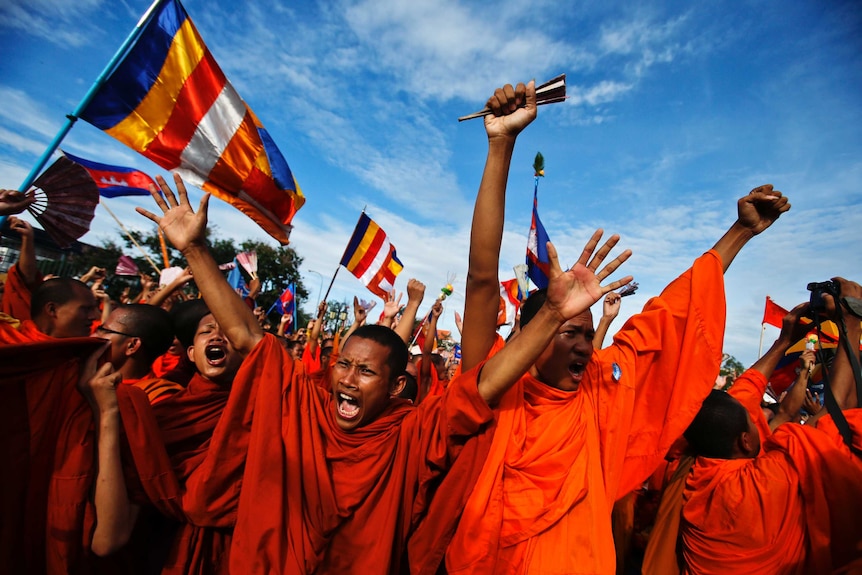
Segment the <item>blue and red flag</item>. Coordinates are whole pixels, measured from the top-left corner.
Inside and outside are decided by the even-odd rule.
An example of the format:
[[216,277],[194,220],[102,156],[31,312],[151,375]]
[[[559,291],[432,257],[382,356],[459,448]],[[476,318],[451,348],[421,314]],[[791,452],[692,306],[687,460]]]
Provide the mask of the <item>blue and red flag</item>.
[[178,0],[165,0],[158,7],[122,60],[116,65],[80,117],[147,157],[165,169],[178,172],[188,182],[209,192],[243,212],[280,243],[287,244],[293,216],[304,202],[304,197],[287,163],[265,128],[227,80]]
[[296,323],[295,284],[291,282],[267,312],[270,313],[273,309],[277,310],[279,314],[284,315],[289,314],[291,318],[285,329],[285,333],[293,333],[293,328]]
[[144,172],[131,168],[104,164],[81,158],[64,151],[64,155],[70,160],[80,165],[88,172],[95,182],[102,197],[112,198],[122,196],[150,196],[149,185],[155,185],[154,180]]
[[539,217],[537,209],[537,193],[538,177],[536,177],[536,186],[534,189],[534,198],[531,225],[528,240],[526,263],[528,267],[527,275],[539,289],[544,289],[548,287],[549,279],[549,258],[547,250],[547,244],[549,238]]
[[[230,270],[227,277],[227,281],[234,290],[240,297],[245,298],[249,295],[250,291],[240,271],[240,267],[238,265],[234,265]],[[234,259],[234,264],[236,264],[236,259]]]

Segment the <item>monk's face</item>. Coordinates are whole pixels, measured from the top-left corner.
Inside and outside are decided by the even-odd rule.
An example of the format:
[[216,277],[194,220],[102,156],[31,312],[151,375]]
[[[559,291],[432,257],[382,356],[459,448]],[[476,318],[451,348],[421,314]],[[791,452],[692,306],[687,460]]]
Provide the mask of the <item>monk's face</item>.
[[134,334],[134,330],[126,324],[126,320],[129,313],[121,308],[112,311],[105,322],[96,329],[93,335],[106,339],[110,342],[111,362],[115,369],[119,370],[131,355],[140,348],[140,338]]
[[595,332],[591,312],[587,311],[567,321],[560,329],[550,344],[542,353],[531,368],[531,374],[544,383],[553,387],[566,391],[577,391],[585,373],[586,367],[592,356]]
[[194,363],[198,372],[205,378],[218,384],[227,386],[231,383],[242,361],[241,357],[232,346],[221,330],[219,325],[212,314],[207,314],[199,322],[192,345],[187,350],[189,359]]
[[372,340],[355,337],[349,338],[338,360],[333,366],[331,372],[331,379],[336,421],[340,428],[346,431],[352,431],[375,420],[389,404],[391,395],[397,394],[404,383],[404,375],[393,379],[388,363],[389,349],[385,346]]
[[62,304],[49,303],[46,308],[51,321],[50,331],[49,335],[59,338],[86,337],[90,335],[93,322],[99,319],[98,303],[91,291],[82,285],[73,285],[74,297]]

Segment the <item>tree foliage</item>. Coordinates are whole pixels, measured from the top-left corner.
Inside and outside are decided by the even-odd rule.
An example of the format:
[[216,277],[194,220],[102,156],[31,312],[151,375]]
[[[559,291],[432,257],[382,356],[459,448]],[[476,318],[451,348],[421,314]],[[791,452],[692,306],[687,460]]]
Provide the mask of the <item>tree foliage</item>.
[[[303,260],[293,248],[282,246],[274,247],[264,242],[250,239],[243,241],[238,247],[233,240],[217,237],[213,225],[207,231],[207,242],[215,260],[220,264],[232,262],[237,254],[244,251],[256,251],[258,260],[258,275],[261,280],[261,292],[255,303],[268,311],[290,282],[295,284],[299,325],[304,325],[309,318],[301,307],[309,295],[298,270]],[[126,286],[130,286],[133,296],[140,287],[140,280],[135,277],[113,275],[120,255],[125,254],[133,259],[142,273],[156,277],[153,267],[128,237],[122,236],[124,243],[118,244],[113,240],[106,241],[96,250],[87,251],[76,258],[76,271],[79,275],[84,273],[92,266],[104,267],[108,272],[108,293],[116,300]],[[148,232],[131,231],[131,235],[159,268],[165,267],[158,232],[154,229]],[[188,265],[180,252],[166,242],[166,249],[170,266],[184,267]],[[275,309],[270,319],[276,326],[278,322]],[[250,281],[248,274],[242,270],[246,282]]]

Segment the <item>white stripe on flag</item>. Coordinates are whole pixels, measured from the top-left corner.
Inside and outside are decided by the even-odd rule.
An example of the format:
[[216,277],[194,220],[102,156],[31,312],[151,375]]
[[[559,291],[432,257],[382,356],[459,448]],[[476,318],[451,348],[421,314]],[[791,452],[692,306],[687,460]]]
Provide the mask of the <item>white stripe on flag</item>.
[[390,245],[387,238],[381,245],[372,262],[366,270],[364,274],[359,278],[365,285],[369,285],[375,276],[387,262],[389,257]]
[[200,121],[193,136],[181,154],[181,167],[196,172],[202,177],[206,178],[221,156],[244,119],[246,112],[245,104],[229,83],[226,83],[221,93],[211,107]]

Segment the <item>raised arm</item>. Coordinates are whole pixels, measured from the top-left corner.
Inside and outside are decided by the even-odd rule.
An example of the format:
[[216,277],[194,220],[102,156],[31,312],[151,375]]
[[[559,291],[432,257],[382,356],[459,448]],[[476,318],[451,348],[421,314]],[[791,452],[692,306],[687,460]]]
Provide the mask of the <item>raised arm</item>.
[[772,185],[768,184],[753,189],[749,194],[738,200],[738,218],[720,240],[712,247],[720,256],[725,272],[744,245],[752,238],[762,232],[774,223],[782,213],[788,211],[791,207],[787,199],[780,191],[774,190]]
[[588,242],[576,264],[569,270],[564,272],[560,267],[556,251],[552,244],[548,241],[548,251],[550,262],[550,271],[547,301],[528,324],[521,331],[518,337],[514,338],[485,364],[479,377],[479,392],[489,405],[494,406],[508,389],[527,371],[556,335],[560,327],[569,319],[582,313],[605,294],[634,279],[629,276],[602,287],[600,283],[630,257],[631,253],[628,249],[600,270],[596,270],[620,238],[614,235],[593,255],[603,232],[599,229]]
[[431,370],[436,369],[433,364],[432,355],[437,323],[443,310],[442,302],[436,300],[429,314],[430,318],[426,325],[421,328],[425,330],[425,337],[421,351],[422,353],[422,359],[419,374],[419,380],[422,386],[420,397],[427,397],[431,386]]
[[11,230],[19,234],[21,238],[21,245],[19,257],[17,263],[17,268],[27,287],[31,290],[35,289],[38,285],[39,281],[39,274],[37,266],[34,241],[34,232],[30,223],[25,220],[13,216],[9,218],[9,226]]
[[340,353],[346,342],[356,329],[357,329],[366,323],[368,311],[360,304],[357,296],[354,296],[353,301],[353,306],[354,320],[347,331],[340,340],[338,352]]
[[[860,365],[859,341],[862,330],[860,323],[862,312],[862,285],[843,278],[837,277],[832,279],[839,287],[840,292],[839,298],[843,319],[847,332],[847,339],[857,362],[856,366]],[[856,380],[854,376],[854,368],[847,353],[845,342],[841,341],[838,346],[830,375],[830,381],[832,392],[839,407],[843,410],[859,407],[856,386]],[[824,299],[827,306],[827,315],[835,321],[840,321],[837,311],[835,298],[827,295]],[[850,307],[852,302],[856,310]]]
[[136,208],[137,212],[158,224],[174,247],[181,251],[189,264],[198,287],[220,327],[236,350],[244,356],[249,353],[263,336],[263,332],[252,312],[226,281],[206,245],[205,236],[209,193],[203,194],[197,214],[191,208],[185,186],[180,176],[175,174],[174,179],[179,197],[178,201],[169,186],[161,176],[155,176],[164,197],[154,187],[150,188],[151,194],[164,215],[160,217],[140,207]]
[[156,292],[147,300],[147,304],[155,306],[161,306],[175,291],[180,289],[187,283],[193,279],[193,274],[190,267],[186,267],[183,272],[175,278],[172,282]]
[[320,301],[318,308],[318,312],[316,320],[313,322],[311,330],[307,337],[306,347],[304,351],[304,355],[307,354],[312,357],[313,357],[319,346],[319,340],[324,318],[326,313],[327,307],[326,301]]
[[517,136],[537,115],[534,81],[527,85],[520,83],[514,88],[510,85],[497,89],[486,105],[494,114],[485,117],[485,127],[488,139],[488,154],[474,209],[472,222],[462,338],[462,370],[467,371],[485,359],[495,340],[497,316],[499,305],[499,285],[498,270],[505,212],[505,196],[510,164]]
[[621,305],[621,296],[615,292],[610,292],[605,297],[603,304],[603,314],[598,323],[593,340],[593,345],[594,349],[602,349],[604,340],[606,336],[610,326],[619,313]]
[[105,351],[103,347],[87,361],[78,385],[79,391],[85,396],[93,411],[96,428],[98,471],[95,484],[94,499],[96,522],[91,544],[92,552],[98,556],[110,555],[129,541],[140,507],[130,502],[122,469],[120,450],[120,433],[121,423],[115,387],[121,382],[121,373],[113,371],[111,363],[106,363],[96,370],[96,360]]
[[395,295],[396,291],[393,289],[392,291],[387,293],[387,297],[385,300],[383,310],[383,317],[379,324],[392,328],[397,314],[400,309],[400,303],[403,293],[398,293],[397,299]]
[[800,357],[800,370],[791,389],[780,402],[778,411],[773,419],[769,421],[770,430],[774,431],[779,425],[796,420],[798,422],[799,414],[805,400],[810,376],[813,370],[815,363],[815,354],[813,350],[806,350]]
[[409,345],[412,339],[414,326],[418,309],[424,297],[426,286],[422,283],[415,279],[411,278],[408,282],[407,287],[408,300],[401,317],[395,330],[405,343]]

